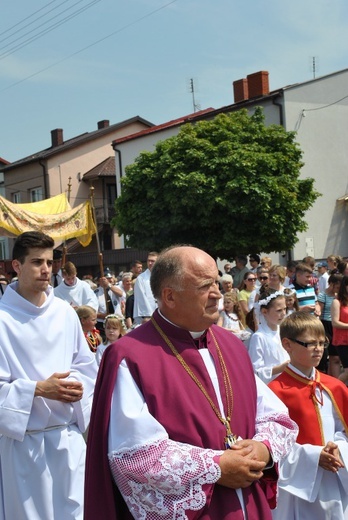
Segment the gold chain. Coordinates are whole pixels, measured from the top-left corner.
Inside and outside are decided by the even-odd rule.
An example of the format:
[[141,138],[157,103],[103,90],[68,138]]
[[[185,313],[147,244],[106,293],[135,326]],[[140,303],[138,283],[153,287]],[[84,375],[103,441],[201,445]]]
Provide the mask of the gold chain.
[[230,423],[233,407],[233,391],[231,383],[225,362],[223,358],[221,350],[211,329],[209,328],[210,333],[214,341],[222,371],[227,403],[227,416],[225,419],[221,414],[219,409],[215,404],[202,384],[192,370],[167,336],[152,316],[151,320],[154,326],[165,342],[169,347],[174,355],[201,391],[208,401],[212,409],[222,424],[225,426],[227,434],[225,438],[225,442],[226,448],[230,448],[237,440],[237,436],[233,434],[230,427]]

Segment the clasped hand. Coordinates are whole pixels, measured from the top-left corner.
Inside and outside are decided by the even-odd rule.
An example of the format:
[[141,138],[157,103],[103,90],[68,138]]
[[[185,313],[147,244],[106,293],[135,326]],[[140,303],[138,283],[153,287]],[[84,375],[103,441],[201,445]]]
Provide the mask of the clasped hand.
[[54,373],[47,380],[37,382],[35,392],[35,396],[43,397],[48,399],[61,401],[67,403],[77,402],[83,397],[83,386],[81,382],[65,379],[69,376],[70,372],[66,372],[64,373]]
[[235,489],[248,487],[255,481],[260,479],[263,475],[263,470],[269,461],[270,455],[267,447],[263,443],[253,440],[247,439],[238,441],[233,445],[231,449],[224,451],[220,458],[220,463],[221,475],[218,484]]
[[335,472],[344,467],[344,465],[340,457],[339,449],[337,445],[330,440],[323,449],[320,454],[319,461],[319,466],[328,471]]

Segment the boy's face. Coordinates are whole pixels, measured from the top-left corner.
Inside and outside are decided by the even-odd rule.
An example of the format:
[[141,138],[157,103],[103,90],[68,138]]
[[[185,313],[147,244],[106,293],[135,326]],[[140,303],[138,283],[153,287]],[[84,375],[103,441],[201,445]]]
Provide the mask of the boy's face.
[[[318,366],[323,355],[324,350],[325,336],[316,337],[314,333],[310,332],[304,332],[294,339],[287,338],[283,338],[282,342],[284,349],[288,352],[292,365],[308,376],[310,376],[313,367],[317,367]],[[293,340],[296,340],[310,344],[306,347]]]
[[310,273],[298,271],[296,274],[296,281],[299,285],[304,286],[310,285],[311,275]]

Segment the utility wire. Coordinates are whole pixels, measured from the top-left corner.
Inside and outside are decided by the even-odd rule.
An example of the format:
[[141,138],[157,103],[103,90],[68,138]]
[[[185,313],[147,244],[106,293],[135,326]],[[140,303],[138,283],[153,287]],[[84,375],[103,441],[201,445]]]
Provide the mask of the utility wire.
[[68,55],[63,58],[32,74],[4,88],[0,92],[3,92],[36,76],[79,54],[88,49],[104,41],[134,25],[146,19],[160,11],[168,7],[178,0],[172,0],[164,5],[129,23],[98,40],[97,40],[77,51]]
[[[59,4],[57,5],[59,6],[54,7],[47,12],[36,18],[22,27],[13,32],[9,35],[4,38],[0,39],[0,43],[9,39],[10,38],[23,30],[33,24],[37,21],[46,16],[53,11],[57,9],[62,5],[71,0],[65,0]],[[52,2],[51,2],[39,10],[25,18],[13,26],[6,30],[1,33],[0,32],[0,36],[2,36],[23,23],[34,16],[36,14],[44,9],[49,5],[53,3],[58,0],[52,0]]]
[[4,31],[0,32],[0,36],[10,31],[19,25],[37,14],[56,1],[58,0],[53,0],[47,4],[33,13],[29,15]]
[[[30,43],[40,38],[53,30],[61,25],[74,18],[97,3],[102,0],[93,0],[90,3],[83,7],[82,7],[69,15],[53,24],[47,28],[29,38],[23,42],[18,44],[10,49],[6,52],[0,54],[0,59],[4,59],[18,50],[26,46]],[[38,28],[61,15],[62,13],[56,15],[49,20],[40,25],[36,28],[30,31],[21,37],[23,37],[29,34],[34,31]],[[78,4],[85,0],[79,0],[75,4],[63,12],[65,12]],[[11,43],[2,47],[4,48],[8,47]]]
[[348,95],[342,98],[331,103],[326,105],[315,108],[307,109],[303,109],[303,112],[308,112],[320,110],[327,108],[336,104],[348,98]]

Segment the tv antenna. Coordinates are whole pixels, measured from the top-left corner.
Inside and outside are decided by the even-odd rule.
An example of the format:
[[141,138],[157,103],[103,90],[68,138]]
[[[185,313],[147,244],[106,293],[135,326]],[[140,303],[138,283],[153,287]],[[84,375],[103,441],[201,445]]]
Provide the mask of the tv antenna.
[[192,93],[192,97],[193,109],[194,113],[200,110],[201,107],[200,106],[197,102],[196,104],[195,95],[195,90],[194,81],[192,77],[190,80],[190,92]]
[[311,56],[311,68],[313,79],[316,79],[318,73],[319,67],[319,61],[317,57],[313,56],[312,58]]

